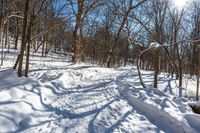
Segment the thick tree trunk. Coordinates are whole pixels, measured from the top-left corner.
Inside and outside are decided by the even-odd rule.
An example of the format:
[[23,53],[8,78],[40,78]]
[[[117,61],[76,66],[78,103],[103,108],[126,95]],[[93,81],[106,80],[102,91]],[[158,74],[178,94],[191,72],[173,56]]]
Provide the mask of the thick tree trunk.
[[28,31],[27,40],[27,50],[26,61],[26,65],[25,69],[26,67],[25,72],[25,77],[28,77],[29,69],[29,62],[30,54],[30,50],[31,40],[30,42],[31,38],[31,32],[32,26],[34,19],[34,10],[32,16],[31,14],[31,19],[29,23]]
[[[78,40],[79,41],[77,37],[78,29],[82,28],[80,27],[83,21],[82,14],[83,16],[83,12],[84,8],[83,10],[85,0],[79,0],[78,3],[78,13],[76,15],[76,21],[75,28],[73,32],[73,39],[72,54],[73,54],[72,57],[72,62],[75,63],[80,59],[80,56],[77,54],[82,54],[78,52],[80,52],[80,48],[79,44],[83,43],[81,41],[81,43],[79,42],[78,44]],[[80,34],[79,37],[80,39]]]
[[80,33],[79,46],[79,51],[80,55],[79,60],[83,62],[84,62],[84,52],[83,39],[83,28],[81,23],[80,28]]
[[18,76],[22,77],[20,76],[22,76],[22,71],[23,59],[26,43],[26,34],[27,20],[28,16],[29,4],[29,0],[26,0],[25,3],[24,15],[23,24],[23,25],[22,40],[20,52],[19,62],[18,71]]

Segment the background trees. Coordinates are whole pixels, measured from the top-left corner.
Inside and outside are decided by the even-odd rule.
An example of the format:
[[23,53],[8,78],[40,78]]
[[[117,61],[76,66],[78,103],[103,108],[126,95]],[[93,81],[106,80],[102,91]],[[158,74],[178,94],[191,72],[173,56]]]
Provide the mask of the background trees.
[[[140,52],[151,47],[155,47],[142,54],[139,65],[140,68],[154,71],[154,87],[157,88],[158,80],[158,74],[161,72],[168,72],[172,77],[175,76],[179,81],[179,87],[182,87],[184,74],[188,74],[199,77],[199,45],[200,25],[199,27],[200,19],[200,1],[195,1],[191,2],[186,6],[181,9],[176,7],[171,0],[161,0],[157,1],[153,0],[111,0],[109,1],[103,0],[31,0],[33,1],[26,0],[0,0],[0,26],[1,56],[1,65],[3,64],[3,60],[6,52],[9,52],[10,47],[20,51],[14,67],[18,72],[19,76],[23,75],[23,69],[27,70],[25,76],[28,76],[30,52],[41,52],[41,56],[46,56],[48,53],[53,52],[71,55],[71,60],[73,63],[80,62],[90,62],[110,67],[131,64],[135,64]],[[26,56],[26,68],[24,65],[24,56]],[[160,46],[153,46],[150,44],[159,44]]]

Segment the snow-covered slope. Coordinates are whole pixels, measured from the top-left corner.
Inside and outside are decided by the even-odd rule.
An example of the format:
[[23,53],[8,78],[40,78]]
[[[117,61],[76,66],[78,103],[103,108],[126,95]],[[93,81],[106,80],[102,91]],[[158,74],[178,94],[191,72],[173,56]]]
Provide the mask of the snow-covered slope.
[[[101,133],[103,132],[108,133],[113,132],[117,133],[121,132],[130,133],[160,133],[165,132],[172,133],[191,133],[200,132],[200,116],[194,114],[188,105],[189,99],[175,97],[177,93],[177,89],[173,89],[174,82],[163,75],[160,81],[158,90],[151,89],[145,90],[141,88],[135,67],[131,67],[111,69],[96,66],[89,64],[80,64],[74,65],[67,61],[67,57],[63,56],[51,55],[46,58],[41,58],[38,54],[34,55],[31,59],[30,78],[19,78],[16,73],[11,68],[16,57],[13,51],[6,56],[4,67],[0,69],[0,132],[16,132],[55,133]],[[143,72],[146,83],[151,87],[152,83],[152,72]]]

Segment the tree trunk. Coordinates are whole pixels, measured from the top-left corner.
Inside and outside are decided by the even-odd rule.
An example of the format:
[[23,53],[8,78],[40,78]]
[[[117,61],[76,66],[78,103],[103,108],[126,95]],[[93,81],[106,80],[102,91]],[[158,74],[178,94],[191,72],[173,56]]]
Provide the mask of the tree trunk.
[[20,76],[21,78],[22,74],[22,70],[23,60],[24,52],[26,44],[26,34],[27,20],[28,16],[29,4],[29,0],[26,0],[25,3],[24,15],[23,24],[22,40],[21,45],[20,54],[19,61],[18,72],[18,76]]
[[198,61],[197,72],[197,84],[196,95],[196,99],[198,102],[199,98],[199,85],[200,71],[200,46],[198,46],[198,59],[197,57]]
[[181,75],[183,75],[182,68],[182,60],[180,59],[178,59],[179,65],[179,87],[182,87],[182,80],[183,76]]
[[18,43],[19,33],[19,25],[18,18],[16,18],[17,26],[16,24],[16,29],[15,40],[15,44],[14,49],[17,50]]
[[124,59],[124,68],[126,66],[128,61],[129,55],[129,44],[127,42],[126,47],[126,49]]
[[6,39],[7,51],[9,54],[10,48],[10,44],[9,31],[9,21],[7,22],[6,31]]
[[83,62],[84,62],[84,52],[83,39],[83,28],[81,23],[80,28],[80,33],[79,46],[79,50],[80,56],[79,60]]
[[5,34],[6,32],[5,37],[5,48],[7,48],[8,42],[8,21],[6,25],[5,23]]
[[128,12],[127,12],[124,17],[119,29],[118,30],[117,34],[112,45],[110,50],[109,53],[107,60],[107,67],[111,67],[111,63],[113,58],[114,50],[116,46],[120,35],[126,21],[128,16]]
[[[83,16],[83,12],[84,2],[86,1],[82,0],[79,0],[78,3],[78,13],[76,15],[76,21],[75,28],[73,32],[73,39],[72,54],[73,54],[72,57],[72,62],[76,63],[76,62],[78,58],[78,54],[82,54],[78,52],[81,50],[80,49],[78,45],[78,41],[77,36],[78,29],[79,29],[83,21],[82,14]],[[80,39],[80,36],[79,37]]]
[[136,64],[137,66],[137,70],[140,82],[140,83],[145,90],[146,88],[146,86],[143,80],[142,75],[140,71],[140,66],[139,65],[141,61],[141,55],[142,57],[141,53],[137,58]]
[[31,19],[29,23],[28,31],[27,40],[27,49],[26,62],[25,77],[28,77],[29,69],[29,65],[30,51],[30,47],[31,41],[30,43],[31,35],[32,24],[34,20],[33,21],[34,17],[34,10],[31,16]]
[[154,64],[154,88],[155,88],[159,87],[157,86],[158,84],[158,80],[159,68],[159,49],[156,49],[155,53]]
[[1,2],[0,5],[0,43],[2,43],[2,47],[1,56],[1,65],[0,66],[4,65],[3,64],[3,28],[2,24],[3,16],[3,0],[0,1]]
[[[45,42],[46,44],[45,40],[42,44],[42,57],[44,57],[45,47]],[[43,37],[43,39],[44,39],[44,38]]]
[[197,79],[197,84],[196,97],[197,102],[199,99],[199,82],[200,74],[198,72]]
[[75,30],[73,32],[73,39],[72,52],[73,56],[72,54],[72,62],[75,63],[76,62],[77,50],[77,34],[78,26],[76,23]]

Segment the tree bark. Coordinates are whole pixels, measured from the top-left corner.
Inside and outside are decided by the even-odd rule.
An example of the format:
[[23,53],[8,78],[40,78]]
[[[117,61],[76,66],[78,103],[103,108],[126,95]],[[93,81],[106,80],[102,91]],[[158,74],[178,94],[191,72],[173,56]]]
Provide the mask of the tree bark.
[[199,98],[199,85],[200,71],[200,46],[198,46],[198,60],[197,73],[197,84],[196,95],[196,99],[198,102]]
[[128,16],[128,13],[131,11],[128,10],[125,15],[119,29],[118,30],[117,34],[112,45],[110,50],[109,53],[107,60],[107,67],[111,67],[111,63],[113,58],[114,50],[116,46],[120,35],[126,21]]
[[29,4],[29,0],[26,0],[25,3],[24,15],[23,24],[22,40],[21,44],[20,55],[19,59],[18,72],[18,76],[21,77],[22,75],[22,71],[23,59],[26,43],[26,34],[27,20],[28,16]]
[[16,18],[16,24],[17,22],[16,27],[15,41],[15,45],[14,49],[17,50],[18,43],[19,33],[19,25],[18,18]]
[[[78,43],[77,35],[78,31],[79,28],[80,30],[80,27],[83,21],[82,14],[83,16],[83,9],[85,0],[78,0],[78,13],[76,15],[76,21],[75,28],[73,32],[73,39],[72,54],[73,52],[72,58],[72,62],[76,63],[78,61],[76,60],[80,60],[77,58],[81,58],[78,56],[80,49],[79,47],[81,46],[77,46],[81,43]],[[79,37],[80,39],[80,34]]]
[[28,77],[29,69],[29,64],[30,52],[30,48],[31,40],[30,42],[31,38],[31,32],[32,26],[34,19],[34,10],[31,16],[31,19],[29,23],[28,31],[27,40],[27,49],[26,62],[25,77]]
[[3,25],[2,27],[3,23],[2,25],[3,15],[3,0],[0,1],[1,2],[0,5],[0,43],[2,43],[2,47],[1,56],[1,65],[0,66],[4,65],[3,64]]
[[156,49],[155,52],[154,65],[154,88],[157,88],[158,86],[158,81],[159,67],[159,49]]

